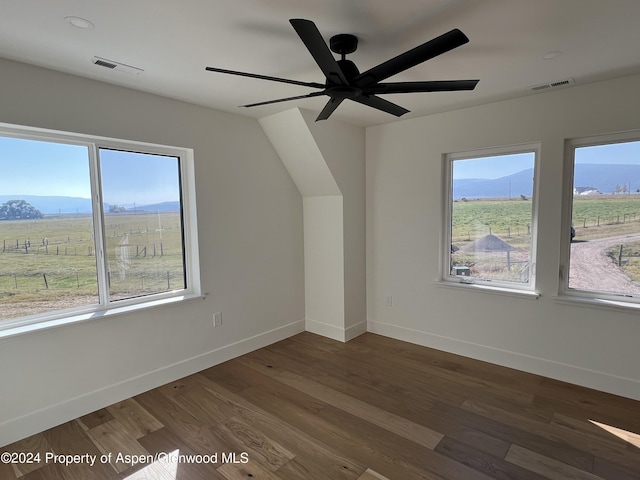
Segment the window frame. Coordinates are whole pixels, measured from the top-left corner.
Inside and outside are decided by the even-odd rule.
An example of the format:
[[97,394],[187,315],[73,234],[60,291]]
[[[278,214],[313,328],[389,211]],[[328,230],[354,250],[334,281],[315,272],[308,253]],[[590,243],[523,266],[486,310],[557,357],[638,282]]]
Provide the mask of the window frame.
[[633,130],[629,131],[618,132],[565,139],[564,145],[562,199],[561,239],[561,245],[559,269],[558,296],[560,300],[583,303],[603,307],[616,307],[640,309],[640,295],[634,296],[627,294],[585,290],[569,287],[571,240],[570,227],[572,226],[574,190],[575,158],[576,149],[583,147],[600,146],[622,143],[640,142],[640,130]]
[[[0,136],[13,138],[82,146],[87,147],[90,173],[93,228],[95,239],[96,259],[99,303],[71,308],[0,320],[0,337],[97,318],[194,298],[202,298],[200,278],[195,186],[194,151],[190,148],[165,145],[32,127],[0,123]],[[106,242],[104,235],[104,225],[105,217],[102,199],[99,158],[98,150],[102,148],[173,157],[178,158],[181,201],[181,214],[183,233],[183,248],[186,288],[123,299],[109,301],[107,273]]]
[[[467,151],[447,153],[442,155],[443,215],[441,233],[440,259],[438,283],[445,286],[453,286],[487,292],[524,294],[536,298],[540,295],[536,291],[536,261],[537,241],[539,174],[541,143],[537,142],[476,149]],[[519,154],[534,153],[531,217],[530,264],[529,282],[523,283],[458,276],[451,273],[450,264],[451,260],[453,197],[453,165],[455,161]]]

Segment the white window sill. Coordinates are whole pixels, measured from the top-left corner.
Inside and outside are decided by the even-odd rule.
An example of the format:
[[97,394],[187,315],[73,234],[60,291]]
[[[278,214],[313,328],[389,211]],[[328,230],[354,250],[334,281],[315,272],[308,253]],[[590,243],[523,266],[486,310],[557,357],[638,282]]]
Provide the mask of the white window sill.
[[0,339],[10,338],[16,336],[79,323],[93,320],[145,310],[151,308],[201,299],[205,299],[206,295],[198,294],[186,294],[176,296],[104,309],[87,312],[77,313],[70,313],[64,316],[57,315],[51,319],[35,320],[28,320],[23,323],[19,322],[3,326],[0,321]]
[[439,280],[435,282],[436,286],[448,288],[494,294],[518,297],[518,298],[537,299],[541,296],[538,292],[530,290],[523,290],[505,287],[492,286],[462,282],[456,282]]
[[597,308],[605,310],[617,310],[621,312],[636,314],[640,313],[640,303],[637,303],[628,301],[590,297],[585,297],[570,295],[559,295],[555,297],[556,302],[579,307],[590,308]]

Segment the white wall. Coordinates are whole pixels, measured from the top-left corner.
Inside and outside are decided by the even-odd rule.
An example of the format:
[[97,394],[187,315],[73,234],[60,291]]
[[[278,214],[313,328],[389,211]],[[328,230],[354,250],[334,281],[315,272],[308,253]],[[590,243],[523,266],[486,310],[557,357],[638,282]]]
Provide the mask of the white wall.
[[295,108],[260,119],[261,124],[304,198],[306,330],[341,341],[348,341],[366,331],[365,189],[365,132],[363,128],[344,124],[335,120],[315,122],[316,113]]
[[[195,160],[201,276],[205,299],[0,340],[0,446],[132,395],[296,333],[304,328],[303,200],[261,128],[255,120],[0,59],[2,82],[0,93],[0,122],[194,148]],[[213,328],[212,313],[223,312],[223,325]]]
[[340,195],[326,196],[304,197],[303,201],[305,246],[304,250],[305,272],[305,301],[306,329],[312,332],[340,340],[344,340],[345,324],[345,287],[344,270],[343,197]]
[[[367,293],[369,330],[421,344],[640,399],[640,314],[575,306],[557,301],[559,249],[561,230],[561,188],[564,139],[640,128],[640,97],[637,93],[640,76],[631,76],[612,81],[590,84],[371,128],[367,129]],[[536,300],[438,287],[439,242],[443,211],[442,192],[442,154],[447,153],[530,142],[542,142],[541,154],[537,265],[537,288],[542,296]],[[393,295],[393,306],[385,306],[385,297]]]
[[349,340],[366,331],[366,220],[365,147],[365,133],[364,129],[334,121],[315,121],[316,113],[305,110],[301,110],[306,122],[343,196],[343,226],[344,274],[344,339]]

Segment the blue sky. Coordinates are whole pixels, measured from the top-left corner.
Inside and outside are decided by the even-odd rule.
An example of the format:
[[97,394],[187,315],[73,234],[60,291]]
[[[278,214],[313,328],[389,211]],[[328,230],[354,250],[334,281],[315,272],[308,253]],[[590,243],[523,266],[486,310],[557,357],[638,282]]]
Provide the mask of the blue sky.
[[476,178],[487,179],[492,179],[504,177],[533,167],[533,153],[524,153],[522,154],[514,154],[489,157],[476,158],[465,160],[458,160],[454,162],[454,179],[460,179]]
[[640,164],[640,141],[629,142],[594,146],[576,148],[575,159],[575,164],[587,164],[591,163],[602,164]]
[[[91,198],[88,148],[84,146],[0,137],[0,195],[49,195]],[[178,162],[172,157],[107,150],[101,150],[101,158],[104,201],[111,204],[132,205],[146,205],[179,199],[178,174]]]
[[[494,179],[510,175],[532,167],[532,155],[526,154],[503,155],[499,156],[478,158],[466,160],[457,160],[454,164],[454,179],[478,178],[485,179]],[[640,164],[640,141],[595,146],[581,147],[576,150],[575,159],[575,164]]]

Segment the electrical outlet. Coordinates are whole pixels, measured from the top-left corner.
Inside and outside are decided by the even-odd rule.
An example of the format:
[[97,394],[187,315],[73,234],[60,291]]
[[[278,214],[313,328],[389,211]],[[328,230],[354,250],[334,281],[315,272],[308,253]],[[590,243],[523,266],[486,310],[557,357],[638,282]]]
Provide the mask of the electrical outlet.
[[222,323],[222,313],[220,312],[218,312],[213,314],[214,327],[216,326],[220,326]]
[[391,295],[387,295],[386,297],[385,304],[387,306],[392,306],[392,297]]

